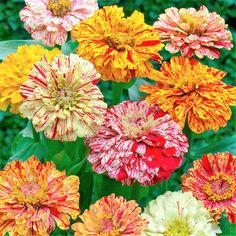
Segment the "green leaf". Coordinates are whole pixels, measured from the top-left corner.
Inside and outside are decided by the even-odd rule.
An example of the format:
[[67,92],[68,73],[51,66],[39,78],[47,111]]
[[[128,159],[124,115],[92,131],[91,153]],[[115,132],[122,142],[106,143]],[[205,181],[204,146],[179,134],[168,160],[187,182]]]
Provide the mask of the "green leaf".
[[[50,161],[53,161],[56,165],[57,169],[62,170],[60,171],[65,170],[66,170],[66,171],[70,169],[73,164],[73,163],[68,154],[63,150],[60,151],[50,158]],[[49,161],[48,158],[47,160]]]
[[79,193],[80,191],[80,205],[81,213],[86,209],[88,209],[90,205],[92,200],[93,190],[93,172],[88,162],[86,162],[86,166],[82,169],[81,169],[79,174],[80,182]]
[[124,89],[128,89],[132,87],[135,83],[137,79],[138,78],[133,78],[130,82],[124,83],[123,82],[124,86],[123,85]]
[[98,0],[99,6],[101,6],[99,7],[112,5],[120,3],[120,0]]
[[220,152],[224,152],[228,151],[236,155],[236,141],[235,143],[236,138],[236,134],[235,134],[231,136],[226,136],[221,139],[218,141],[210,145],[206,145],[205,147],[199,148],[199,144],[198,146],[197,143],[193,145],[192,151],[192,155],[198,157],[196,158],[200,158],[203,155],[201,154],[215,153]]
[[225,216],[224,214],[223,216],[220,220],[220,227],[222,231],[222,234],[218,234],[221,236],[231,236],[236,235],[236,224],[231,224]]
[[78,42],[76,41],[71,40],[69,41],[63,45],[62,46],[61,51],[62,49],[63,54],[68,55],[72,53],[76,54],[74,53],[76,53],[76,49],[78,46]]
[[143,93],[139,92],[139,89],[140,85],[145,84],[151,84],[149,83],[145,80],[141,78],[137,78],[137,79],[133,85],[133,86],[128,89],[129,97],[131,100],[136,101],[140,99],[140,97],[142,94]]
[[16,52],[18,47],[22,45],[33,45],[37,44],[41,45],[43,44],[39,41],[31,40],[10,40],[8,41],[0,41],[0,60],[4,60],[9,54],[14,53]]
[[41,160],[43,160],[45,156],[46,152],[46,148],[38,139],[37,142],[34,138],[34,133],[32,127],[31,122],[28,122],[28,123],[25,129],[24,129],[19,133],[18,133],[13,142],[12,147],[12,155],[9,159],[8,161],[18,160],[19,159],[23,161],[27,160],[30,156],[34,155]]
[[85,157],[84,159],[76,164],[68,170],[67,175],[77,175],[80,170],[84,164],[86,160]]
[[145,187],[140,185],[136,183],[135,184],[131,186],[123,185],[119,182],[114,179],[109,178],[108,176],[99,174],[95,174],[94,177],[95,184],[93,185],[95,186],[96,200],[101,198],[101,197],[109,195],[114,192],[117,196],[122,196],[128,200],[132,199],[137,201],[137,202],[141,201],[142,198],[146,197],[149,193],[149,187]]

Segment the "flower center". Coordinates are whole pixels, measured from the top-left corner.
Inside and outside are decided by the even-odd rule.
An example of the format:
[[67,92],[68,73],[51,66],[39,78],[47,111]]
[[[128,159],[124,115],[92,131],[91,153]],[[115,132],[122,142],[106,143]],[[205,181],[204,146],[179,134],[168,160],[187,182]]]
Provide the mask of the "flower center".
[[146,135],[150,132],[150,128],[151,129],[159,124],[160,122],[158,119],[156,120],[155,121],[153,115],[149,115],[148,117],[144,111],[134,111],[122,117],[122,121],[123,131],[124,135],[130,139],[134,139],[134,140],[141,136]]
[[36,204],[43,200],[46,196],[45,194],[46,186],[41,186],[34,182],[26,182],[22,184],[21,185],[14,188],[13,191],[17,197],[19,201],[19,202],[27,204]]
[[163,236],[189,236],[191,234],[191,230],[189,228],[188,223],[181,219],[177,219],[173,221],[169,226],[168,230],[164,232]]
[[122,230],[123,229],[119,229],[119,228],[114,221],[114,220],[110,214],[106,215],[106,214],[102,216],[102,220],[98,226],[99,228],[98,230],[100,234],[98,235],[103,236],[107,236],[109,235],[114,236],[118,236],[122,234],[120,234]]
[[193,15],[190,13],[184,13],[180,15],[183,22],[184,23],[188,24],[190,27],[188,31],[188,32],[192,34],[201,35],[203,33],[201,29],[201,26],[205,24],[207,21],[203,16],[199,15]]
[[72,4],[71,0],[49,0],[48,3],[48,9],[52,12],[54,16],[62,17],[64,16],[71,10]]
[[236,182],[235,182],[234,178],[224,173],[217,173],[209,178],[207,183],[205,184],[203,188],[204,192],[208,195],[209,199],[210,199],[216,202],[219,201],[228,200],[232,198],[234,194],[236,186]]
[[124,51],[124,50],[134,46],[134,43],[132,37],[127,33],[121,32],[117,32],[119,33],[111,34],[105,34],[105,39],[104,39],[106,43],[107,43],[109,47],[115,49],[119,51]]
[[80,106],[80,100],[83,99],[84,95],[84,90],[76,91],[76,87],[75,84],[69,82],[65,79],[64,78],[64,74],[62,73],[63,74],[58,74],[58,80],[56,85],[53,81],[53,79],[48,89],[49,94],[51,98],[50,101],[46,100],[45,101],[46,104],[53,109],[57,109],[59,108],[66,112],[67,111],[71,111],[75,109],[76,109],[76,107]]

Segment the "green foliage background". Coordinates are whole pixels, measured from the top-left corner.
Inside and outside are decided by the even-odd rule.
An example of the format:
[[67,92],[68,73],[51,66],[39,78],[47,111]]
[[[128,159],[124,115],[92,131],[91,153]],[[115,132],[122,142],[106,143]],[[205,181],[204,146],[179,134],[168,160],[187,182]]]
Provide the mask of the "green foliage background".
[[[13,159],[21,156],[22,159],[27,158],[30,152],[35,154],[40,150],[37,157],[45,156],[50,160],[54,161],[58,169],[64,169],[68,170],[68,174],[77,174],[82,166],[87,170],[79,177],[84,179],[87,185],[89,185],[92,178],[89,165],[85,164],[80,160],[81,150],[86,153],[86,148],[79,138],[75,145],[77,149],[73,150],[74,144],[51,141],[39,136],[39,134],[33,133],[29,123],[27,127],[24,131],[20,131],[25,128],[27,121],[16,115],[12,115],[8,112],[0,112],[0,170],[4,167],[9,158]],[[169,7],[185,8],[190,7],[194,7],[198,9],[201,5],[205,5],[210,11],[215,11],[225,19],[232,33],[235,46],[236,40],[236,27],[235,23],[236,15],[236,0],[187,0],[183,1],[175,0],[99,0],[100,7],[107,5],[116,4],[123,6],[127,15],[129,15],[135,10],[143,12],[147,23],[152,24],[165,9]],[[193,145],[188,160],[183,163],[182,167],[175,172],[171,178],[168,189],[173,191],[178,189],[180,185],[180,176],[191,166],[193,159],[199,159],[203,153],[225,151],[230,151],[236,155],[236,108],[232,108],[232,117],[225,128],[221,128],[218,132],[209,131],[199,135],[193,133]],[[30,39],[30,35],[25,31],[22,23],[19,18],[19,12],[24,6],[24,0],[0,0],[0,41],[14,39]],[[221,50],[221,58],[213,61],[205,58],[202,62],[208,65],[229,72],[224,81],[228,84],[236,85],[236,46],[231,51]],[[131,198],[133,189],[129,187],[120,187],[119,184],[103,176],[97,175],[95,179],[95,188],[96,193],[107,194],[111,191],[117,192],[122,190],[121,195],[125,195],[128,199]],[[158,189],[154,186],[136,193],[137,198],[139,202],[143,207],[154,197],[166,191],[165,182],[163,182]],[[141,95],[138,91],[138,85],[144,81],[139,78],[132,87],[126,90],[123,96],[123,100],[136,99]],[[106,102],[111,103],[112,96],[110,84],[106,82],[103,82],[99,85],[105,97]],[[222,224],[225,236],[231,236],[236,235],[236,226],[230,227],[226,220]],[[81,196],[84,201],[88,195],[92,194],[85,191],[91,191],[88,186],[80,186]],[[163,60],[168,60],[171,55],[162,49]],[[102,197],[98,195],[93,195],[94,199]],[[101,185],[105,180],[109,185]],[[60,233],[56,232],[52,235],[63,235]],[[107,193],[107,186],[111,186]],[[68,51],[65,45],[64,52]],[[88,198],[87,207],[90,200]],[[46,149],[50,147],[50,151]]]

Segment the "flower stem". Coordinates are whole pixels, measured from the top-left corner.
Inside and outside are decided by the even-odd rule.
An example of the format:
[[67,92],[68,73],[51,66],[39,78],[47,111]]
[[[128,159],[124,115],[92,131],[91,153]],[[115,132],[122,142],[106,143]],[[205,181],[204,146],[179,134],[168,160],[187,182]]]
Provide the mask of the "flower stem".
[[189,147],[187,155],[188,160],[189,159],[191,158],[191,154],[193,141],[193,134],[194,134],[191,130],[188,125],[188,123],[186,123],[186,124],[183,131],[185,135],[186,135],[188,139]]
[[33,138],[35,142],[36,143],[40,142],[40,133],[36,132],[31,121],[29,121],[30,123],[33,136]]
[[119,83],[112,81],[112,91],[113,95],[112,100],[112,105],[116,105],[120,103],[123,91],[124,86],[123,83]]

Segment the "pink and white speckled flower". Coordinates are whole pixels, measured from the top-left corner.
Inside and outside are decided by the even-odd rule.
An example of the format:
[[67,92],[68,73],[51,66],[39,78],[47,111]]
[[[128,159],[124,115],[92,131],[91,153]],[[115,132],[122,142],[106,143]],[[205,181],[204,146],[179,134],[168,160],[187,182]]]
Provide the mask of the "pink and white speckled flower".
[[205,6],[201,6],[199,11],[193,8],[184,9],[184,8],[178,9],[174,7],[169,8],[165,10],[165,14],[161,14],[158,20],[153,24],[160,36],[162,42],[167,42],[166,48],[169,52],[173,53],[181,51],[182,56],[187,57],[191,57],[195,55],[202,59],[205,55],[211,59],[219,58],[220,54],[218,49],[225,48],[229,50],[233,47],[232,41],[232,36],[230,31],[225,29],[229,26],[225,22],[223,18],[215,12],[210,13]]
[[169,115],[161,111],[159,107],[150,105],[143,101],[136,102],[126,101],[118,105],[110,108],[105,115],[105,120],[103,124],[95,135],[86,139],[86,143],[91,149],[88,159],[96,173],[103,173],[107,171],[110,177],[129,185],[137,181],[143,185],[150,185],[168,178],[174,170],[180,166],[183,155],[188,151],[188,142],[186,137],[182,132],[178,124],[173,121]]
[[42,40],[45,45],[49,46],[53,46],[57,44],[61,45],[65,43],[67,39],[67,32],[71,31],[75,25],[91,16],[98,8],[97,0],[24,0],[27,6],[22,9],[20,13],[21,20],[25,23],[25,27],[27,31],[31,34],[32,38],[38,40]]

